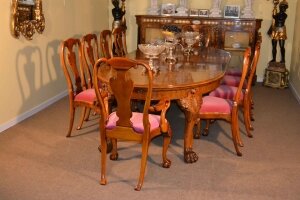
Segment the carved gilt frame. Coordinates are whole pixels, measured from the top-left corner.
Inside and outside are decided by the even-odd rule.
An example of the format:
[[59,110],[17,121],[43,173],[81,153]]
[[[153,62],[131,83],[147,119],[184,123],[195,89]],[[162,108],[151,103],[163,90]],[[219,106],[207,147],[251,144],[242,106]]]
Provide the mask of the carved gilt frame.
[[40,34],[44,32],[45,26],[45,20],[42,8],[42,0],[11,0],[11,30],[12,34],[14,37],[19,38],[21,34],[28,40],[32,40],[34,34],[37,32]]

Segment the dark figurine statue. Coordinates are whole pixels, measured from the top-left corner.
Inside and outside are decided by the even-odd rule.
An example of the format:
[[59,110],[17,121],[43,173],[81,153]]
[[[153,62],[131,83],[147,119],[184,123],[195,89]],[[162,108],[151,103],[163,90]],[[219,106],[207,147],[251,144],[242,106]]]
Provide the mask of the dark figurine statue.
[[112,5],[113,3],[114,7],[112,10],[112,14],[115,22],[116,21],[121,21],[124,14],[125,14],[122,10],[119,5],[119,0],[112,0]]
[[278,41],[279,43],[281,55],[281,59],[280,63],[285,63],[285,41],[287,38],[285,22],[287,17],[286,11],[288,7],[288,2],[287,4],[286,0],[282,0],[279,4],[279,12],[277,12],[276,5],[273,11],[273,16],[274,22],[269,32],[268,32],[270,36],[272,39],[272,60],[269,62],[276,62],[277,46]]

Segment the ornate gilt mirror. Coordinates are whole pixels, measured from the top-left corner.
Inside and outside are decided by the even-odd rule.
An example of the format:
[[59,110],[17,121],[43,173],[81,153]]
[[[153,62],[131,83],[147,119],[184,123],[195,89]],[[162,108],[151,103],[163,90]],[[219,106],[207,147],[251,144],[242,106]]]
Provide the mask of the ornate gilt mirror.
[[12,2],[11,7],[12,5],[11,27],[12,35],[17,38],[19,38],[21,33],[27,40],[32,40],[33,35],[37,32],[40,34],[44,31],[45,25],[45,20],[42,8],[42,0],[12,0]]

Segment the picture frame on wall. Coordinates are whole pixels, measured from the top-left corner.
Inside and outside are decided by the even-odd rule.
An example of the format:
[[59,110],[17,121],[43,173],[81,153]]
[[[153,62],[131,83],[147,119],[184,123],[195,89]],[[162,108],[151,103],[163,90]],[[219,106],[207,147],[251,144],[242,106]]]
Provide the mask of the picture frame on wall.
[[167,4],[162,4],[161,7],[161,15],[163,15],[170,16],[175,14],[176,5],[171,3],[165,3]]
[[208,17],[209,16],[208,12],[209,14],[209,10],[207,9],[199,9],[199,16],[202,17]]
[[199,13],[198,9],[190,9],[189,12],[189,16],[198,16],[199,14]]
[[224,8],[224,18],[239,18],[240,16],[240,6],[238,5],[225,5]]

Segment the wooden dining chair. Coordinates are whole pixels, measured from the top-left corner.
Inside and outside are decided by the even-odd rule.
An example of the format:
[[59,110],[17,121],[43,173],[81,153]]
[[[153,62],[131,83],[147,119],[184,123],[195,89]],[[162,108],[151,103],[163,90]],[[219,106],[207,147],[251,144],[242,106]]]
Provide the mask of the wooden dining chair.
[[[98,60],[100,56],[99,51],[99,45],[97,35],[92,33],[88,33],[81,38],[81,43],[82,59],[83,65],[85,72],[85,74],[89,74],[88,75],[87,79],[89,88],[93,88],[92,74],[94,65],[96,61],[97,60]],[[85,116],[84,120],[87,121],[90,115],[90,109],[88,109]],[[95,115],[96,113],[94,112],[93,114]]]
[[126,40],[126,31],[125,29],[121,27],[118,27],[113,29],[113,31],[107,30],[105,30],[101,31],[100,36],[100,45],[103,56],[103,57],[107,58],[111,58],[115,56],[119,57],[123,57],[124,56],[128,53],[127,49]]
[[[242,108],[243,112],[244,122],[245,126],[248,137],[253,137],[252,133],[251,135],[251,130],[253,130],[253,126],[251,124],[251,119],[252,111],[251,113],[252,103],[251,105],[252,99],[252,80],[255,73],[260,53],[261,42],[257,42],[255,49],[255,53],[251,64],[249,68],[251,68],[250,73],[247,80],[244,81],[247,82],[246,87],[247,88],[243,89],[241,94],[239,103],[243,109]],[[220,85],[220,86],[210,93],[209,96],[220,97],[220,98],[229,99],[233,99],[235,95],[238,90],[238,87],[227,85]]]
[[[254,55],[246,77],[246,80],[243,85],[244,91],[247,91],[249,99],[251,106],[249,107],[253,108],[254,106],[254,102],[252,96],[253,98],[251,87],[252,89],[254,76],[256,72],[256,69],[260,53],[260,50],[262,39],[260,32],[255,46]],[[221,87],[225,88],[222,90],[225,90],[229,88],[226,86],[234,87],[238,87],[239,84],[241,79],[241,68],[235,68],[226,72],[224,77],[221,82]],[[229,91],[225,92],[226,91],[218,91],[218,93],[222,93],[224,97],[225,96],[231,96]],[[250,109],[250,120],[254,122],[253,112],[252,114],[252,109]],[[253,130],[253,127],[250,123],[250,129]]]
[[100,47],[102,55],[102,57],[106,58],[108,59],[113,57],[113,45],[112,34],[111,30],[102,30],[100,34]]
[[[234,67],[232,67],[225,72],[225,76],[224,78],[225,80],[221,83],[234,86],[237,86],[239,82],[239,77],[240,77],[242,73],[242,69],[238,66]],[[259,31],[257,38],[255,46],[259,43],[263,42],[262,41],[262,36],[260,32]],[[249,68],[248,76],[249,75],[250,77],[251,69],[253,68]],[[247,78],[248,80],[248,77]],[[226,80],[227,79],[229,80]]]
[[88,78],[91,78],[91,79],[88,80],[89,87],[92,88],[93,83],[92,78],[92,74],[94,65],[97,60],[98,60],[100,56],[99,51],[99,45],[98,41],[97,36],[98,35],[90,33],[85,35],[84,35],[81,40],[82,54],[83,62],[83,66],[86,71],[87,74],[89,74]]
[[112,32],[113,40],[113,51],[116,56],[121,57],[125,56],[128,52],[127,53],[126,36],[126,31],[125,29],[121,27],[116,27],[118,28],[114,28]]
[[[115,57],[110,59],[102,58],[96,62],[94,69],[94,82],[97,98],[99,102],[101,113],[101,118],[99,119],[100,129],[101,145],[103,148],[101,152],[101,175],[100,184],[105,185],[107,184],[106,173],[106,147],[107,139],[110,138],[114,141],[113,149],[109,159],[115,160],[118,159],[117,145],[116,141],[124,140],[142,143],[140,173],[139,178],[135,190],[139,191],[142,188],[147,161],[149,144],[152,139],[159,135],[163,135],[163,140],[162,157],[163,161],[162,166],[165,168],[170,168],[171,162],[166,156],[172,133],[170,126],[165,116],[166,112],[170,105],[170,100],[162,100],[155,106],[151,106],[151,102],[153,79],[153,74],[148,64],[127,58]],[[141,67],[145,69],[145,73],[143,76],[147,77],[145,92],[145,101],[142,113],[136,112],[132,112],[131,107],[131,101],[135,83],[130,77],[130,71],[137,67]],[[109,113],[107,109],[107,98],[110,93],[113,94],[117,102],[116,112]],[[112,77],[103,77],[102,74],[107,75],[108,69],[111,69]],[[161,115],[151,114],[149,113],[150,111],[161,112]],[[100,88],[97,82],[99,81],[108,83],[104,84]]]
[[82,52],[81,43],[79,39],[73,38],[69,38],[61,43],[60,54],[60,58],[61,66],[63,70],[66,80],[68,89],[69,101],[69,107],[70,111],[69,113],[70,117],[69,126],[67,137],[71,136],[72,129],[74,121],[75,109],[78,107],[84,108],[81,117],[80,122],[77,129],[81,129],[83,122],[85,118],[87,109],[91,109],[99,112],[98,106],[96,104],[96,95],[94,90],[88,82],[88,81],[93,79],[89,76],[92,75],[85,72],[82,62]]
[[203,97],[203,101],[200,109],[198,114],[199,120],[197,123],[197,129],[194,136],[197,138],[199,138],[201,130],[201,120],[206,120],[206,128],[205,126],[206,133],[203,134],[207,136],[208,128],[210,124],[210,120],[222,119],[229,122],[231,124],[231,128],[232,138],[236,152],[238,156],[243,156],[239,149],[239,144],[241,147],[241,140],[239,131],[238,118],[238,108],[240,104],[240,101],[242,93],[242,87],[245,80],[249,65],[250,53],[250,48],[247,48],[244,54],[243,66],[243,70],[240,84],[237,90],[233,99],[226,99],[218,97],[212,96],[207,96]]

